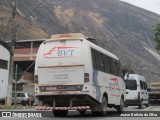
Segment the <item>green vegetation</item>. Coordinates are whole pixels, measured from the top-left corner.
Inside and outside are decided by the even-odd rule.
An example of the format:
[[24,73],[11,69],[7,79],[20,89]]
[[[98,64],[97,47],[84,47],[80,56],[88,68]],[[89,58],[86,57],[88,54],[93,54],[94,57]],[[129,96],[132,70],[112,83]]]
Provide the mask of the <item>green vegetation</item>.
[[125,65],[127,66],[122,66],[122,70],[124,74],[125,73],[134,74],[135,73],[133,69],[132,71],[132,67],[131,69],[129,65]]
[[157,50],[160,50],[160,23],[156,24],[153,28],[154,28],[154,34],[155,32],[154,36],[154,40],[156,43],[157,44],[156,47]]

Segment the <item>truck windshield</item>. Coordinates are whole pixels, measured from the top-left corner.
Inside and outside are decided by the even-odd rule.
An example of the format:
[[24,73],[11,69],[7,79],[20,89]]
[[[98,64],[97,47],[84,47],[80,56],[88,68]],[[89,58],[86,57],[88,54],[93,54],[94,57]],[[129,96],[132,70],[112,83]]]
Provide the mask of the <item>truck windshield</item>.
[[126,80],[126,89],[133,90],[137,90],[137,84],[136,80]]

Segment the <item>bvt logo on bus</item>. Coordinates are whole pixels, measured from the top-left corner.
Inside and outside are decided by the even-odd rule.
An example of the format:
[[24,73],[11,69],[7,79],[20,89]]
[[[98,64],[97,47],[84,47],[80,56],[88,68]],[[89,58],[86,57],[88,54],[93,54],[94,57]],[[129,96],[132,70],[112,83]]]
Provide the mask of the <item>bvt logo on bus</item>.
[[44,58],[58,58],[69,57],[73,57],[75,55],[76,49],[78,47],[55,47],[53,48],[43,55]]

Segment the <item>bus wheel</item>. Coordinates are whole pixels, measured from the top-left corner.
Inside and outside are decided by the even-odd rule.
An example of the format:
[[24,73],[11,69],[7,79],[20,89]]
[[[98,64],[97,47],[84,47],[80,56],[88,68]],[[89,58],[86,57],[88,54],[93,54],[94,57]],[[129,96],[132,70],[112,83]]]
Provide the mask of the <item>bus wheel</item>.
[[107,100],[105,96],[104,95],[102,99],[101,110],[101,116],[105,116],[107,112]]
[[61,111],[53,111],[54,116],[57,117],[63,117],[67,116],[68,112],[68,110],[65,110]]
[[84,115],[86,112],[86,110],[81,110],[79,111],[80,115]]
[[95,116],[105,116],[107,112],[107,100],[105,96],[103,96],[102,101],[103,102],[99,105],[96,105],[96,107],[93,107],[92,110],[92,114]]
[[118,113],[121,113],[119,114],[123,113],[124,109],[124,100],[125,99],[121,98],[120,104],[117,108]]

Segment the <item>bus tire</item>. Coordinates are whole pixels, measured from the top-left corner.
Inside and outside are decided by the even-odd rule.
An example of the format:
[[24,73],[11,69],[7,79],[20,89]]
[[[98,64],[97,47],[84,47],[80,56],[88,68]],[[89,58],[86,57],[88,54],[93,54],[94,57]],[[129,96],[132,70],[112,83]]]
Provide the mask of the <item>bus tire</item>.
[[105,96],[103,96],[102,101],[103,102],[92,109],[92,115],[97,116],[106,116],[107,110],[107,100]]
[[67,116],[68,112],[68,110],[64,110],[58,111],[59,110],[54,111],[53,109],[53,113],[55,117],[63,117]]
[[116,108],[119,114],[120,112],[120,114],[123,113],[125,104],[124,106],[124,100],[121,96],[120,105],[116,107],[118,108]]
[[87,110],[81,110],[79,111],[80,115],[85,115],[86,111]]
[[100,112],[101,116],[105,116],[107,112],[107,100],[105,96],[104,95],[102,99],[101,110],[101,114]]

